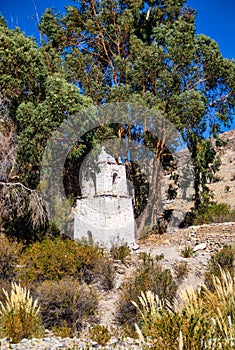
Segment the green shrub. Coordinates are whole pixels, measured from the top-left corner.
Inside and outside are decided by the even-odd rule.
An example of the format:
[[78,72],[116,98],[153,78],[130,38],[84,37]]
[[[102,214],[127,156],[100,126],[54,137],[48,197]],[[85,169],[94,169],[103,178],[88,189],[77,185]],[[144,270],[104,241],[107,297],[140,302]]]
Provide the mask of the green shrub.
[[99,272],[100,261],[104,260],[100,249],[80,242],[73,241],[68,238],[64,239],[59,237],[52,239],[47,238],[41,242],[36,242],[29,246],[23,254],[21,258],[21,263],[25,268],[21,271],[20,278],[23,283],[30,284],[47,280],[53,280],[58,281],[67,276],[71,276],[87,283],[91,283]]
[[54,334],[59,337],[64,338],[70,338],[74,336],[74,331],[72,327],[70,326],[66,320],[61,320],[58,326],[58,324],[57,324],[53,326],[52,327],[51,329],[53,333]]
[[164,255],[162,252],[160,255],[156,255],[155,258],[156,261],[160,261],[164,259]]
[[94,341],[98,343],[99,345],[104,346],[106,345],[108,341],[112,336],[112,335],[108,329],[108,328],[103,325],[97,325],[90,329],[89,334],[89,338],[90,338]]
[[226,222],[235,221],[235,209],[231,210],[229,206],[227,204],[223,203],[218,204],[216,203],[212,203],[214,204],[210,204],[207,208],[204,208],[198,211],[195,215],[193,220],[193,224],[196,225],[206,224],[215,223],[219,223]]
[[99,279],[100,283],[100,287],[105,290],[111,290],[113,289],[115,285],[115,281],[116,273],[113,265],[113,261],[109,259],[104,259],[106,260],[101,261],[99,266],[100,274]]
[[235,248],[230,245],[225,245],[221,250],[213,254],[209,260],[207,264],[206,272],[205,277],[205,283],[209,289],[213,289],[213,276],[221,277],[221,268],[226,271],[229,271],[233,276],[234,274],[234,264],[235,252]]
[[21,253],[23,248],[23,244],[19,243],[15,240],[11,239],[8,239],[4,234],[0,234],[0,280],[6,281],[10,282],[14,280],[16,276],[16,269],[19,259],[19,257]]
[[127,244],[123,245],[119,245],[121,246],[115,245],[113,245],[110,251],[111,255],[111,257],[115,260],[119,260],[123,262],[124,263],[125,258],[130,255],[131,250],[130,249]]
[[5,302],[0,302],[0,314],[1,336],[9,337],[12,342],[16,343],[25,338],[38,337],[42,335],[42,327],[41,323],[40,310],[37,300],[33,301],[33,300],[30,296],[29,291],[19,285],[12,283],[12,287],[10,293],[4,290],[5,298]]
[[190,247],[184,247],[181,251],[181,256],[184,258],[190,258],[193,254],[193,249]]
[[163,269],[158,262],[153,260],[151,256],[145,253],[141,254],[142,260],[139,267],[135,272],[134,275],[125,282],[122,287],[122,292],[120,298],[118,302],[117,313],[116,317],[118,322],[125,327],[132,328],[132,330],[137,318],[136,309],[130,300],[136,301],[142,290],[143,291],[151,290],[155,293],[158,294],[161,299],[167,299],[172,300],[175,296],[177,288],[176,282],[174,281],[170,270]]
[[174,270],[176,279],[180,282],[181,281],[186,277],[187,277],[189,270],[189,268],[187,262],[183,261],[179,262],[179,263],[175,265]]
[[98,301],[96,293],[86,285],[74,280],[70,278],[64,278],[59,281],[44,281],[37,287],[34,293],[40,304],[42,318],[44,326],[49,329],[52,329],[61,335],[61,332],[65,332],[71,336],[75,333],[79,332],[84,322],[88,321],[91,323],[96,321],[95,313],[96,313],[98,305]]

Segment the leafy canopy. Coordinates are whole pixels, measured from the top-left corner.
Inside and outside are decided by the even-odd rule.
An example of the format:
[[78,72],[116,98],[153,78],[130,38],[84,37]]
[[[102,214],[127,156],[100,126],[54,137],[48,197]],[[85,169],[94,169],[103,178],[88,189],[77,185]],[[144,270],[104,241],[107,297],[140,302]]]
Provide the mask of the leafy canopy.
[[[101,2],[93,0],[75,2],[74,6],[67,6],[65,14],[61,16],[48,9],[42,17],[39,28],[44,36],[45,47],[54,49],[63,57],[65,71],[68,80],[77,84],[86,95],[91,97],[96,105],[112,101],[136,101],[160,111],[164,117],[171,121],[182,134],[191,152],[195,169],[195,205],[197,209],[202,205],[206,205],[210,199],[209,191],[206,184],[218,168],[219,164],[210,138],[205,140],[206,136],[218,137],[222,124],[228,125],[231,120],[235,103],[234,84],[235,70],[234,61],[222,57],[217,42],[204,35],[196,35],[195,24],[195,10],[191,9],[184,0],[150,0],[146,1],[136,0],[106,0]],[[158,149],[155,154],[160,154]]]

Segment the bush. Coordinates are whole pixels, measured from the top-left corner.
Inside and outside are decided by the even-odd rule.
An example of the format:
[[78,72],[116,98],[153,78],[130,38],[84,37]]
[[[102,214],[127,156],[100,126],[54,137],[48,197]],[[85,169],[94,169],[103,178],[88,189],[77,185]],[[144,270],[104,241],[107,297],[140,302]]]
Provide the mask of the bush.
[[212,292],[203,284],[197,292],[191,287],[188,287],[179,293],[178,298],[172,303],[165,303],[156,295],[150,291],[140,294],[137,301],[131,301],[138,311],[139,320],[136,326],[137,334],[142,341],[148,340],[156,350],[189,349],[202,350],[206,349],[217,350],[221,349],[228,350],[233,348],[234,335],[235,329],[235,281],[229,272],[221,271],[221,279],[214,276],[213,281],[214,292]]
[[19,257],[22,251],[23,247],[23,245],[15,240],[9,239],[3,234],[1,234],[0,237],[0,280],[6,281],[10,282],[14,280],[16,276],[16,269],[19,259]]
[[58,281],[67,276],[71,276],[87,283],[91,283],[99,272],[100,263],[103,259],[102,253],[100,249],[83,243],[71,240],[69,238],[63,239],[59,237],[52,240],[47,238],[41,242],[34,243],[26,249],[21,258],[21,263],[25,266],[19,277],[23,283],[32,284],[36,282],[41,282],[47,280],[53,280]]
[[9,293],[4,289],[5,298],[5,302],[0,304],[0,318],[1,330],[2,336],[8,337],[12,342],[16,343],[25,338],[37,337],[42,335],[42,331],[41,318],[39,313],[40,309],[37,305],[37,300],[33,301],[29,294],[29,291],[19,285],[12,283],[11,293]]
[[190,247],[184,247],[181,251],[181,256],[184,258],[190,258],[193,254],[193,249]]
[[160,261],[164,259],[164,255],[162,252],[160,255],[156,255],[155,258],[156,261]]
[[221,268],[226,271],[229,271],[233,276],[234,272],[234,264],[235,252],[235,248],[230,245],[226,246],[226,244],[220,251],[213,254],[207,264],[206,272],[205,277],[205,283],[209,289],[213,289],[213,276],[221,277]]
[[195,216],[193,220],[193,224],[196,225],[206,224],[215,223],[219,223],[226,222],[235,221],[235,209],[231,210],[230,208],[227,204],[223,203],[218,204],[214,203],[210,205],[206,208],[204,208],[195,213]]
[[175,274],[176,279],[180,282],[186,277],[187,277],[189,270],[189,268],[187,262],[183,261],[179,262],[177,265],[176,264],[174,268]]
[[133,277],[129,279],[123,284],[122,291],[120,298],[118,302],[117,321],[125,327],[133,329],[135,321],[137,320],[136,309],[130,300],[136,301],[142,290],[143,291],[151,290],[155,293],[159,295],[159,298],[172,300],[175,296],[177,288],[175,281],[174,281],[170,270],[165,270],[160,266],[158,262],[153,260],[151,256],[145,253],[141,254],[142,261],[139,267],[135,272]]
[[154,349],[159,350],[166,349],[164,350],[193,349],[197,350],[210,349],[217,350],[217,347],[207,347],[207,345],[214,335],[213,328],[213,324],[211,320],[208,316],[208,313],[204,312],[203,303],[202,298],[201,300],[191,286],[179,294],[179,302],[164,304],[155,294],[150,291],[141,294],[138,299],[138,302],[132,302],[138,311],[139,319],[136,325],[137,334],[142,341],[145,341],[148,336],[148,342],[151,342]]
[[117,246],[119,245],[114,245],[111,249],[111,257],[115,260],[119,260],[124,263],[125,258],[130,255],[131,250],[130,249],[126,243],[125,245]]
[[99,279],[100,281],[100,287],[104,289],[105,290],[111,290],[113,289],[115,285],[115,281],[116,273],[113,265],[113,261],[109,259],[106,259],[101,262],[99,267],[100,273]]
[[104,346],[106,345],[108,341],[112,336],[112,335],[109,330],[105,326],[101,325],[95,325],[94,327],[90,329],[89,333],[89,337],[94,341],[98,343],[99,345]]
[[82,285],[78,282],[70,278],[64,278],[59,281],[44,281],[37,287],[34,293],[40,304],[43,323],[46,328],[53,329],[57,334],[61,335],[62,332],[66,332],[69,337],[80,331],[81,328],[85,321],[89,321],[91,323],[96,321],[95,315],[98,305],[98,300],[94,291],[86,285]]

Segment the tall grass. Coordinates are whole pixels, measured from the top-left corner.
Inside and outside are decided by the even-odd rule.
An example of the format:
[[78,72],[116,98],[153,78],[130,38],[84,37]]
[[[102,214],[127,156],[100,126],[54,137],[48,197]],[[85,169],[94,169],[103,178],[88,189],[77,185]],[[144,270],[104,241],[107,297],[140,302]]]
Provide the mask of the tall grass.
[[15,283],[11,283],[11,292],[9,293],[5,290],[3,290],[5,297],[5,301],[0,303],[0,328],[2,335],[8,337],[14,342],[18,342],[24,338],[30,338],[34,336],[38,336],[42,334],[40,311],[37,300],[33,300],[28,290]]
[[164,305],[155,294],[150,291],[141,294],[138,299],[138,302],[132,301],[138,312],[139,320],[136,324],[136,329],[138,337],[143,342],[150,337],[154,349],[177,350],[175,349],[189,350],[193,349],[197,350],[208,349],[214,350],[221,349],[231,349],[233,339],[235,332],[235,279],[231,276],[230,272],[221,270],[221,278],[214,276],[213,281],[214,291],[209,290],[207,286],[203,284],[195,291],[192,287],[188,287],[184,290],[178,293],[177,298],[171,303],[166,301]]

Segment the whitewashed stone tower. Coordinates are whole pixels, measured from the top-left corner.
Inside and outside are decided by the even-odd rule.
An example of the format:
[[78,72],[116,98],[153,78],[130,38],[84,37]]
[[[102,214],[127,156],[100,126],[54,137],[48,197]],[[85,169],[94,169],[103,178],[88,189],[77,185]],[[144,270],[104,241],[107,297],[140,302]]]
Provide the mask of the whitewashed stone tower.
[[125,243],[130,244],[135,242],[135,224],[132,203],[132,198],[128,193],[125,165],[122,163],[118,164],[115,159],[105,151],[104,146],[97,160],[98,169],[92,178],[90,177],[83,179],[82,184],[82,197],[77,199],[76,204],[74,226],[74,239],[81,239],[83,238],[90,239],[94,242],[106,247],[110,247],[114,244],[121,244]]

